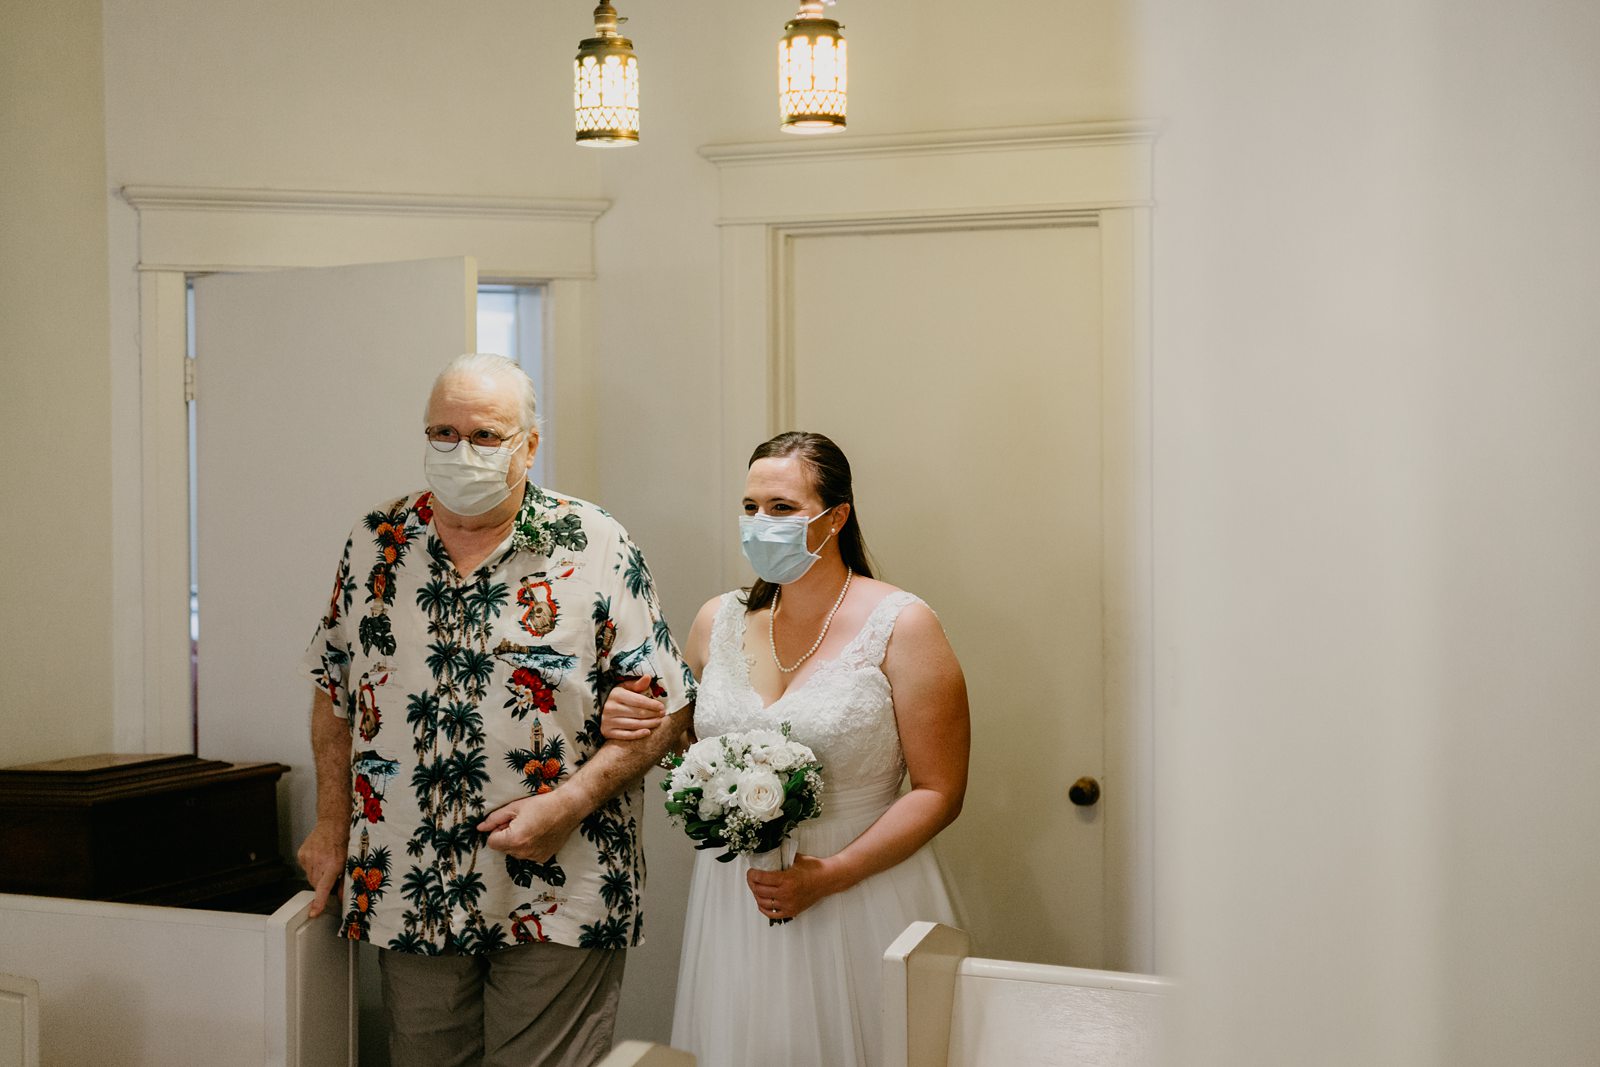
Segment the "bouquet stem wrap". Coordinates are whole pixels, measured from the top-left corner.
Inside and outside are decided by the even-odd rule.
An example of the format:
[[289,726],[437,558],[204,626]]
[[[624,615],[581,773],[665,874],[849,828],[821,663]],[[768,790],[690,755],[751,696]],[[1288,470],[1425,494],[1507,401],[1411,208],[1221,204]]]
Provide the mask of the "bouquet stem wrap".
[[[749,854],[749,863],[751,868],[764,871],[782,871],[791,866],[798,850],[793,837],[785,837],[779,846],[762,852],[757,852]],[[768,918],[769,926],[791,922],[791,918]]]

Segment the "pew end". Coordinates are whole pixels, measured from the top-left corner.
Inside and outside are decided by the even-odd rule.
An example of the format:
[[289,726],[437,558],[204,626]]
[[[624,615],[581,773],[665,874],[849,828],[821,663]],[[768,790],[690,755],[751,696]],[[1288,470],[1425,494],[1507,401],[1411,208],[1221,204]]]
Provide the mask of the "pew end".
[[970,940],[964,931],[932,922],[912,923],[885,953],[883,1007],[885,1067],[974,1067],[978,1065],[1011,1064],[1044,1067],[1147,1067],[1160,1061],[1163,1012],[1173,984],[1157,976],[976,958],[969,956]]
[[618,1043],[597,1067],[695,1067],[696,1057],[691,1053],[646,1041],[630,1040]]

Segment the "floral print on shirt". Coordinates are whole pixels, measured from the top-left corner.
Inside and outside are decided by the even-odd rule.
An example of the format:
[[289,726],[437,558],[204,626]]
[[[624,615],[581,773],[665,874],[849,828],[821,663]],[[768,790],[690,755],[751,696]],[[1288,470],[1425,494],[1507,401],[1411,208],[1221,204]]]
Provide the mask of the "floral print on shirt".
[[351,723],[352,845],[346,865],[345,936],[399,951],[479,953],[535,940],[609,949],[638,945],[643,931],[642,786],[624,792],[592,813],[549,863],[534,863],[491,850],[476,826],[486,814],[512,800],[557,790],[600,747],[600,707],[619,679],[651,673],[658,693],[674,711],[693,701],[694,681],[664,621],[644,556],[615,521],[596,506],[528,485],[508,540],[470,575],[459,575],[433,528],[430,493],[413,494],[367,513],[345,545],[328,606],[304,661],[305,671]]

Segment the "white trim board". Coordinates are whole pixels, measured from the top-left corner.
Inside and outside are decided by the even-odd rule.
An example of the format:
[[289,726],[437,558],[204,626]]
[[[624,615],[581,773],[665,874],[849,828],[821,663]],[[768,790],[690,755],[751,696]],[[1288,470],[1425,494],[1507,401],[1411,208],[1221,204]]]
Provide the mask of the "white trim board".
[[705,146],[699,153],[718,166],[721,185],[720,222],[728,224],[1008,215],[1145,206],[1151,204],[1153,123],[1130,122],[1085,124],[854,138],[844,135],[819,144],[816,140]]
[[128,185],[120,195],[139,212],[139,270],[199,272],[322,266],[465,255],[474,256],[484,277],[515,279],[594,278],[592,226],[609,206],[609,201],[311,191],[199,188]]

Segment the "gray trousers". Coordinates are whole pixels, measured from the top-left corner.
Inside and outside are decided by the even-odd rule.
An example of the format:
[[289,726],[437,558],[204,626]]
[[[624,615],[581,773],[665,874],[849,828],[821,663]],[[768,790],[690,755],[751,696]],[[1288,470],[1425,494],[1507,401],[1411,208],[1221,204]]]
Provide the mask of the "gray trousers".
[[423,956],[381,949],[379,955],[391,1067],[592,1067],[610,1051],[626,955],[626,949],[584,949],[548,942],[522,945],[480,955]]

